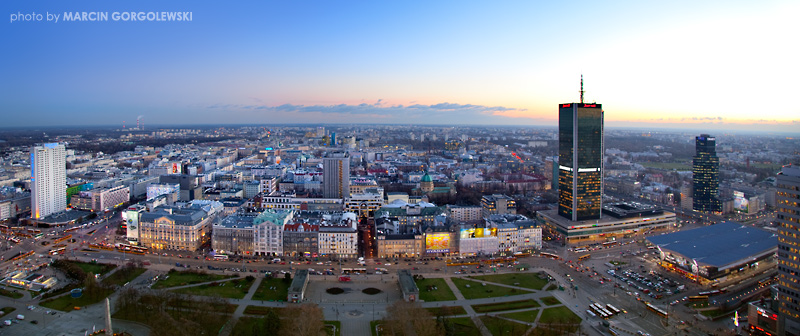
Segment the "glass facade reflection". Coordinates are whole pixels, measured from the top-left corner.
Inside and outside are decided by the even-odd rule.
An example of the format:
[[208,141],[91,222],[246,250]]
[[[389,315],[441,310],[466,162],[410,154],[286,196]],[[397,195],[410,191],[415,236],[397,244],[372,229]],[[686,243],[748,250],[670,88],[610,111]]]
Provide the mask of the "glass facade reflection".
[[601,104],[572,103],[559,105],[559,215],[574,221],[597,219],[601,217],[603,149],[603,126],[604,114]]
[[693,209],[697,211],[708,212],[721,212],[721,203],[718,197],[719,185],[719,159],[716,154],[715,138],[707,134],[702,134],[696,138],[696,154],[693,159]]

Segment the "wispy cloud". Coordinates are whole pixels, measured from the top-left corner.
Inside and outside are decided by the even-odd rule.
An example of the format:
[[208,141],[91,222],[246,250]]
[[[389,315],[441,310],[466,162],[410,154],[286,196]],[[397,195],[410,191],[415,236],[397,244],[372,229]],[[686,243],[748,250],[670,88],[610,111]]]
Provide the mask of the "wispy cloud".
[[501,106],[491,106],[468,104],[460,104],[447,102],[429,105],[415,104],[406,106],[401,104],[388,105],[382,98],[373,103],[320,105],[306,105],[286,104],[274,106],[259,104],[216,104],[205,106],[209,109],[220,109],[230,111],[237,111],[261,114],[312,114],[335,117],[359,116],[360,117],[367,116],[393,122],[435,122],[456,121],[465,123],[482,122],[489,118],[496,118],[495,123],[501,120],[508,122],[508,118],[515,118],[504,114],[511,112],[522,113],[528,110]]

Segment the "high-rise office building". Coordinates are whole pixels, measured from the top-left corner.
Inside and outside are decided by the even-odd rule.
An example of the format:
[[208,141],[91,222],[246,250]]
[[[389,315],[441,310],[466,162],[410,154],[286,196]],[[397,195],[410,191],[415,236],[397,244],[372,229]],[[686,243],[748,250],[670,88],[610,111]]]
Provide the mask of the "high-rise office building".
[[778,335],[800,335],[800,260],[800,236],[796,235],[800,228],[800,165],[790,165],[782,168],[777,177],[776,190],[776,221],[779,225],[778,230],[778,292],[779,310]]
[[332,153],[323,159],[323,197],[328,198],[345,198],[350,196],[349,189],[349,183],[350,179],[349,172],[349,155],[346,153]]
[[696,138],[696,154],[693,159],[693,208],[695,211],[710,212],[717,212],[721,211],[721,203],[718,197],[719,185],[719,159],[716,154],[716,149],[715,138],[707,134],[702,134]]
[[583,102],[583,81],[581,78],[581,103],[567,103],[559,105],[559,148],[558,171],[559,203],[558,214],[573,221],[600,219],[601,215],[603,186],[602,181],[604,142],[603,136],[604,114],[601,104]]
[[36,146],[31,149],[31,217],[34,219],[42,218],[54,213],[60,212],[65,210],[67,205],[66,198],[66,152],[64,144],[52,143],[47,143],[42,146]]

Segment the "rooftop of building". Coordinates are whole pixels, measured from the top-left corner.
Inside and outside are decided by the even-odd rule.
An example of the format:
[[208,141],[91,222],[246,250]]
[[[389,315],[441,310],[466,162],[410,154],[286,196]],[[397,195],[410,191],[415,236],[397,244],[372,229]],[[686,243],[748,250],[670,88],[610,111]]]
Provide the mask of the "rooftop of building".
[[257,215],[254,220],[254,224],[257,225],[265,222],[269,222],[276,225],[284,225],[286,219],[295,213],[291,210],[278,210],[268,209]]
[[296,292],[300,292],[302,291],[308,277],[308,270],[304,269],[298,269],[295,273],[290,286],[288,289],[288,293]]
[[80,219],[82,217],[89,216],[92,212],[88,211],[84,211],[72,209],[72,210],[58,212],[42,218],[35,220],[38,222],[50,224],[61,224]]
[[677,253],[700,264],[712,266],[723,269],[736,264],[743,260],[756,257],[777,248],[777,235],[771,232],[733,222],[723,222],[723,223],[646,238],[662,250]]
[[173,221],[175,225],[196,225],[206,218],[208,214],[207,212],[199,208],[168,206],[160,206],[155,208],[153,212],[146,212],[141,214],[140,218],[140,222],[154,223],[158,218],[166,217]]
[[496,201],[500,199],[511,200],[513,200],[514,199],[510,197],[505,195],[499,194],[495,194],[491,195],[486,195],[481,198],[484,199],[488,201]]
[[603,213],[620,219],[645,216],[656,215],[663,213],[663,210],[656,206],[637,202],[619,202],[615,203],[607,203],[603,204],[602,209]]
[[796,177],[800,177],[800,164],[788,164],[790,165],[783,166],[779,175],[782,175]]
[[398,271],[398,279],[401,290],[405,294],[412,294],[419,293],[419,290],[411,274],[408,270],[403,269]]
[[660,211],[659,213],[644,217],[637,216],[633,216],[625,218],[618,218],[613,216],[607,215],[602,216],[600,219],[593,219],[578,221],[573,221],[558,214],[558,209],[553,209],[551,210],[546,210],[538,211],[537,214],[562,227],[573,229],[583,229],[590,225],[599,224],[619,224],[647,219],[673,217],[675,217],[675,213],[664,211]]
[[259,213],[237,213],[226,217],[222,220],[214,225],[215,226],[223,227],[228,228],[253,228],[253,222],[256,217]]

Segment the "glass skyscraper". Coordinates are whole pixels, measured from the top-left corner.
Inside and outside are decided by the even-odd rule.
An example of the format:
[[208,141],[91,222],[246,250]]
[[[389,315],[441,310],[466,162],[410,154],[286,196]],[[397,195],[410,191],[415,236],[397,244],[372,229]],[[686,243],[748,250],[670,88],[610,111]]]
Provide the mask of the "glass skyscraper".
[[719,159],[716,154],[716,149],[715,138],[707,134],[702,134],[696,138],[696,154],[693,159],[693,208],[695,211],[710,212],[721,212],[721,204],[718,197],[719,185]]
[[604,114],[601,104],[569,103],[559,105],[559,167],[558,171],[559,189],[559,215],[574,221],[594,219],[600,219],[602,203],[602,175],[604,144],[603,140]]
[[778,327],[780,335],[800,335],[800,233],[800,184],[800,166],[796,165],[783,166],[776,180],[776,221],[779,225],[778,230],[778,283],[779,319]]

